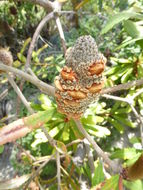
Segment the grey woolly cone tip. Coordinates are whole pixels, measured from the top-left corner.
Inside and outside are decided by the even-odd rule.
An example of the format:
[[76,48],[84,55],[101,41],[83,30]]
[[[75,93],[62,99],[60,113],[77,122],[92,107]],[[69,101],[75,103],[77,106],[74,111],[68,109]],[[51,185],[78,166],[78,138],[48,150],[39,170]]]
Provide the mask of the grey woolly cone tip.
[[99,55],[97,46],[95,41],[94,38],[89,35],[84,35],[86,36],[82,36],[77,39],[74,46],[67,51],[66,56],[66,61],[67,65],[77,67],[79,63],[83,65],[89,65],[89,64],[94,62],[98,59],[98,55]]

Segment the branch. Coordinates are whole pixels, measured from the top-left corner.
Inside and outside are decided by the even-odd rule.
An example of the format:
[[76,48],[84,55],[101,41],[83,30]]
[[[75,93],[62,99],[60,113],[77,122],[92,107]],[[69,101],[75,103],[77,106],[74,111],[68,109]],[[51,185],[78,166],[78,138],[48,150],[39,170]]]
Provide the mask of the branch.
[[52,86],[47,84],[40,80],[35,78],[36,77],[33,77],[30,75],[18,69],[14,68],[10,66],[5,66],[7,65],[2,64],[2,62],[0,62],[0,70],[2,70],[6,72],[11,72],[16,75],[20,77],[21,78],[25,79],[25,80],[30,82],[36,86],[41,90],[47,94],[51,96],[54,96],[55,92],[55,88]]
[[122,84],[108,88],[103,89],[100,93],[101,94],[113,93],[118,91],[125,90],[129,89],[134,86],[138,86],[143,85],[143,78],[138,80],[133,81],[123,84]]
[[8,74],[7,73],[7,77],[9,81],[9,82],[17,94],[18,96],[21,100],[27,109],[30,113],[34,113],[33,109],[32,109],[24,96],[17,85],[16,84],[12,77]]
[[[26,80],[30,82],[36,86],[40,89],[43,89],[41,90],[49,95],[54,96],[55,90],[55,88],[53,86],[49,85],[38,79],[36,79],[30,75],[20,70],[10,66],[5,66],[7,65],[2,64],[2,62],[0,62],[0,70],[2,70],[6,72],[11,72],[20,77],[25,79]],[[102,95],[108,93],[113,93],[121,90],[125,90],[135,86],[138,86],[143,85],[143,79],[138,79],[140,80],[133,81],[123,84],[122,84],[108,88],[103,89],[100,93]]]
[[61,173],[60,166],[61,168],[60,163],[60,154],[56,149],[56,155],[57,169],[57,176],[58,186],[58,190],[62,189],[60,188],[61,184]]
[[0,101],[4,98],[6,98],[4,97],[8,95],[8,89],[4,90],[0,95]]
[[65,54],[67,49],[66,46],[64,34],[63,30],[59,16],[56,16],[56,17],[55,21],[56,19],[56,24],[58,29],[61,41],[64,53],[65,56]]
[[50,158],[49,158],[42,164],[40,166],[32,175],[26,184],[24,188],[24,190],[28,190],[27,189],[32,180],[34,180],[35,177],[38,176],[43,167],[45,167],[48,162],[56,155],[54,153],[51,157],[50,155]]
[[43,18],[36,29],[36,30],[33,36],[32,40],[30,44],[30,46],[28,50],[28,53],[26,62],[25,66],[25,70],[27,70],[29,66],[31,61],[32,53],[33,50],[38,37],[39,36],[42,29],[47,22],[53,18],[54,18],[54,13],[52,13],[54,12],[50,13]]
[[118,168],[115,163],[111,160],[109,158],[97,144],[92,138],[86,131],[83,127],[80,121],[78,120],[74,120],[77,126],[77,127],[79,130],[90,143],[93,147],[94,149],[97,153],[99,157],[102,157],[105,162],[111,167],[112,171],[117,172],[119,172],[120,169],[118,165]]

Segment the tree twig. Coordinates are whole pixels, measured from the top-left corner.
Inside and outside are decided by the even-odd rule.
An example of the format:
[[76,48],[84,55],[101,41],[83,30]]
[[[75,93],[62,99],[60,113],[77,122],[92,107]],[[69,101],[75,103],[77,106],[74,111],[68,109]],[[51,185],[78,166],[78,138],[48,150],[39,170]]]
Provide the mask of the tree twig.
[[94,149],[97,153],[99,157],[102,157],[105,162],[111,167],[112,171],[117,172],[119,172],[120,169],[119,166],[118,166],[111,160],[109,158],[97,144],[92,138],[86,131],[83,127],[80,121],[78,120],[74,120],[77,126],[77,127],[84,136],[90,143],[93,147]]
[[16,84],[12,77],[8,74],[7,73],[7,77],[9,81],[9,82],[13,88],[16,93],[17,93],[18,97],[20,97],[21,100],[26,107],[27,109],[30,113],[34,113],[29,104],[24,96],[17,85]]
[[143,85],[143,78],[138,80],[133,81],[123,84],[119,84],[119,85],[108,88],[103,89],[100,93],[101,94],[113,93],[118,91],[125,90],[129,89],[134,86],[138,86]]
[[8,93],[8,89],[5,89],[0,95],[0,101],[4,98],[5,98],[6,95],[7,97]]
[[60,155],[59,151],[56,150],[56,156],[57,170],[57,178],[58,186],[58,190],[62,189],[60,188],[61,184],[61,171],[60,166],[61,168],[60,161]]
[[53,18],[54,18],[54,13],[52,12],[50,13],[43,18],[36,29],[31,42],[30,45],[29,49],[28,50],[27,60],[26,61],[25,68],[27,71],[28,66],[29,67],[31,59],[32,53],[33,50],[38,37],[42,29],[47,22]]
[[20,70],[10,66],[7,66],[3,64],[0,61],[0,69],[6,72],[11,72],[16,75],[20,77],[20,78],[24,78],[25,80],[30,82],[36,86],[41,90],[47,94],[53,96],[54,96],[55,92],[55,88],[53,86],[49,85],[38,79],[34,79],[36,78]]
[[77,139],[73,141],[67,144],[66,143],[66,147],[72,146],[72,145],[83,142],[83,140],[79,139]]
[[56,18],[55,17],[57,27],[59,32],[60,37],[62,46],[63,47],[64,55],[65,55],[67,49],[66,46],[64,34],[63,30],[59,16],[55,16]]
[[37,176],[38,176],[43,167],[45,167],[48,162],[56,155],[54,154],[52,155],[42,164],[40,166],[36,171],[34,171],[32,175],[26,184],[23,190],[27,190],[28,187],[32,180]]
[[95,166],[94,167],[94,162],[92,150],[90,147],[90,144],[88,140],[86,139],[84,139],[84,143],[86,152],[88,158],[88,162],[91,172],[92,176],[94,174]]

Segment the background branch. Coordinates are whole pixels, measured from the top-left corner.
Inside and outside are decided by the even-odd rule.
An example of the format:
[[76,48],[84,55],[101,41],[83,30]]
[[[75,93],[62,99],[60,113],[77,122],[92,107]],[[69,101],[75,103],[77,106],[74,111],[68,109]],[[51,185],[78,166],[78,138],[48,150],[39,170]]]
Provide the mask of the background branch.
[[28,48],[28,53],[26,62],[25,66],[25,70],[27,70],[30,65],[32,54],[32,52],[33,50],[38,37],[39,36],[42,29],[47,22],[53,18],[54,18],[54,13],[52,12],[50,13],[43,18],[36,29],[31,42],[30,45],[29,50]]
[[55,90],[55,88],[53,86],[49,85],[38,79],[37,79],[34,77],[20,70],[10,66],[7,66],[3,64],[0,61],[0,69],[6,72],[11,72],[16,75],[20,77],[21,78],[25,79],[25,80],[30,82],[36,86],[41,90],[49,95],[54,96]]
[[97,144],[92,138],[86,131],[83,127],[80,121],[78,120],[74,120],[79,130],[90,143],[93,147],[96,152],[97,152],[98,156],[103,158],[103,159],[110,167],[115,173],[120,171],[120,167],[119,169],[120,166],[117,166],[116,163],[115,163],[111,160],[109,158]]
[[20,97],[21,100],[27,109],[30,113],[34,113],[33,109],[29,106],[31,105],[29,104],[24,96],[17,85],[16,84],[12,77],[8,74],[7,73],[7,77],[9,82],[13,88],[16,93],[17,93],[18,97]]

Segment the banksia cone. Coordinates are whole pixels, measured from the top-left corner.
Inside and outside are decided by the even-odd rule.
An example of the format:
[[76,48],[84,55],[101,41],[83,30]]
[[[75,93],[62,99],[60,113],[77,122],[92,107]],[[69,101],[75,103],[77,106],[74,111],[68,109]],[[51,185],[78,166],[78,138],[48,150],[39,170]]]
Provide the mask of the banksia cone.
[[[4,64],[10,66],[12,66],[13,60],[13,58],[11,52],[4,48],[0,48],[0,61]],[[1,74],[3,71],[0,71]]]
[[58,107],[59,111],[65,114],[70,118],[74,118],[76,119],[80,118],[83,113],[87,109],[88,105],[95,101],[99,93],[103,87],[104,86],[103,73],[105,67],[106,59],[98,50],[97,46],[94,40],[91,36],[83,36],[78,38],[74,46],[68,49],[66,53],[66,64],[61,71],[59,76],[55,78],[56,93],[55,94]]

